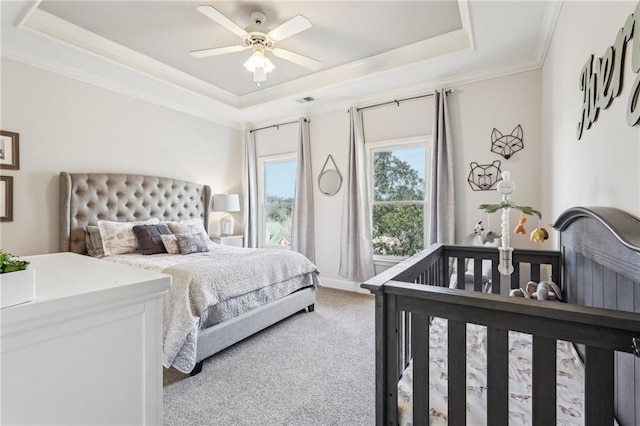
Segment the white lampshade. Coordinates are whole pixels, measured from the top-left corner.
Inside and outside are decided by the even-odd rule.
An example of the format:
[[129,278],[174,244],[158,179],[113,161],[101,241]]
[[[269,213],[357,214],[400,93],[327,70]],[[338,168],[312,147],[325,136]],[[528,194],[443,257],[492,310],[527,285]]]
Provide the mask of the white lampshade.
[[213,194],[213,211],[222,212],[236,212],[240,211],[239,194]]

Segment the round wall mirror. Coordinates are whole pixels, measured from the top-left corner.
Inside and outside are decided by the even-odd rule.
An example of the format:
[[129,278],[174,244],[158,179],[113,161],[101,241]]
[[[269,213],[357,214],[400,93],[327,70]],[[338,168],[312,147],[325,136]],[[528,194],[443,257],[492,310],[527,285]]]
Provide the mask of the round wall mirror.
[[339,190],[341,186],[342,182],[342,178],[340,174],[337,170],[330,169],[324,171],[319,175],[318,180],[318,185],[321,192],[326,195],[332,196],[336,194]]

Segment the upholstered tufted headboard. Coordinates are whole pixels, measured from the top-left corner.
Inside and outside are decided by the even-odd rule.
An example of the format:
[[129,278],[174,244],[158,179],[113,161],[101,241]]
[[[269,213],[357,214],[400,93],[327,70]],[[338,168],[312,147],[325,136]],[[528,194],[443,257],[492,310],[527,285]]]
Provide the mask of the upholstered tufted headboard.
[[123,222],[158,218],[162,220],[182,220],[192,218],[202,218],[206,230],[208,225],[211,195],[210,186],[168,178],[141,175],[100,173],[74,173],[60,172],[60,250],[86,254],[85,235],[87,225],[96,225],[98,220],[106,220]]

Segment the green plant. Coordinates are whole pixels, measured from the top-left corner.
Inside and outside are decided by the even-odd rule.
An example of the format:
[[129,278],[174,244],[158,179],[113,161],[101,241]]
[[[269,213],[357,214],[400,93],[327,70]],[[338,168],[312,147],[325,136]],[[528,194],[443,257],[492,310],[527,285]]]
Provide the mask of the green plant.
[[0,250],[0,273],[7,273],[25,270],[31,262],[20,260],[13,255]]

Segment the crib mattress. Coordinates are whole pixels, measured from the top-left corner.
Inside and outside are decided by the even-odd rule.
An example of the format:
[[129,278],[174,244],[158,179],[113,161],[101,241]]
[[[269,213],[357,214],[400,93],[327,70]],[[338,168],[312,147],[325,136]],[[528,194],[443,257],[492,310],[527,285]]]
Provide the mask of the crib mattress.
[[[583,411],[584,403],[584,367],[573,345],[564,341],[557,341],[557,426],[584,425]],[[532,340],[531,335],[509,331],[509,425],[531,425],[532,366],[531,357]],[[486,425],[486,399],[487,381],[486,377],[487,341],[486,327],[467,324],[467,425]],[[447,320],[435,317],[430,328],[430,425],[448,425],[447,407]],[[413,421],[413,403],[412,399],[413,379],[413,365],[411,361],[398,383],[398,418],[400,426],[411,426]]]

